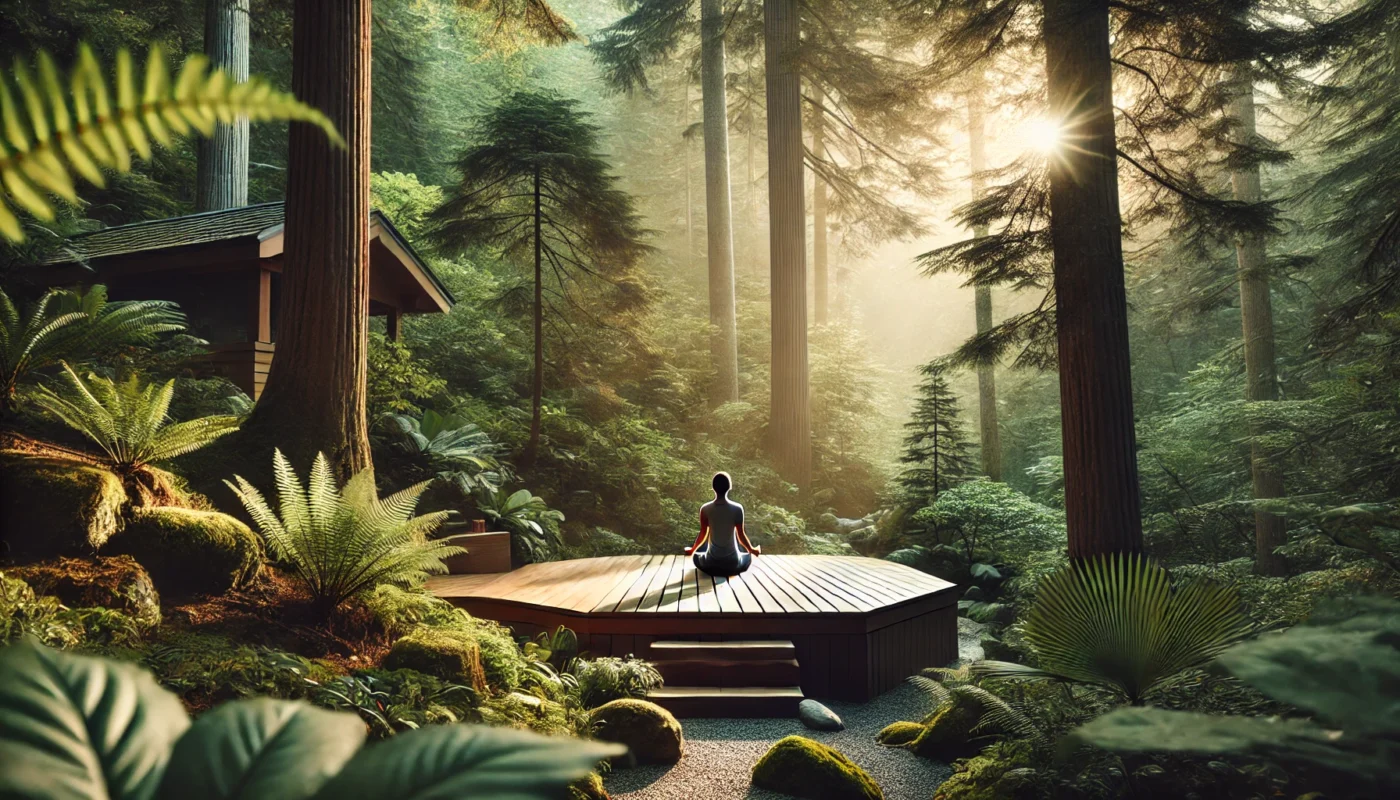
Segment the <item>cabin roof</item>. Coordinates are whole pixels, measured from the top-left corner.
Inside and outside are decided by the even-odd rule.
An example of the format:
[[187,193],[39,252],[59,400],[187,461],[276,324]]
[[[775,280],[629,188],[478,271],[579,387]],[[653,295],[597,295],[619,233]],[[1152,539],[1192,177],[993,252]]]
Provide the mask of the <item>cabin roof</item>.
[[[262,243],[279,239],[285,225],[285,205],[278,201],[121,225],[68,237],[62,248],[44,260],[47,266],[90,262],[94,260],[250,238]],[[383,235],[390,238],[404,267],[423,276],[439,296],[435,298],[445,311],[456,302],[451,293],[382,211],[373,209],[370,220],[371,228],[378,224]]]

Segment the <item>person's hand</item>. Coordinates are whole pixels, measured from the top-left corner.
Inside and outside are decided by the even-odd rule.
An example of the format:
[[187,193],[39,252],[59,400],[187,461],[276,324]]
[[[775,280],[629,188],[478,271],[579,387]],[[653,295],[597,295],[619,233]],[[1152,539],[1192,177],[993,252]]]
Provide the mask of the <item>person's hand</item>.
[[750,552],[754,555],[757,556],[762,554],[762,550],[761,546],[754,545]]
[[694,550],[694,546],[686,546],[684,549],[684,554],[688,556],[692,554]]

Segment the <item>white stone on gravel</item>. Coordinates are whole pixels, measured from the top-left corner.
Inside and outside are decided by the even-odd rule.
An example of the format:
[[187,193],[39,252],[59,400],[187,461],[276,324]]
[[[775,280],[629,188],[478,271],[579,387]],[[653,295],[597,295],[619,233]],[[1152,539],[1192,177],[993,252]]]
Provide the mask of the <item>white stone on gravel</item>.
[[839,731],[844,729],[844,724],[840,717],[823,704],[811,699],[803,699],[799,705],[798,712],[798,718],[804,725],[813,730],[826,731]]

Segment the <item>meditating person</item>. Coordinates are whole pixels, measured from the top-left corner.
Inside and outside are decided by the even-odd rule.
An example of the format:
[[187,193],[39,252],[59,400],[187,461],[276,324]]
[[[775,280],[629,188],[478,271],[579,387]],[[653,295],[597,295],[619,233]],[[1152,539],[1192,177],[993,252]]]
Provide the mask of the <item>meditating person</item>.
[[716,499],[703,505],[700,511],[700,532],[695,542],[683,551],[688,555],[693,555],[695,567],[713,576],[733,576],[743,572],[750,566],[752,557],[761,554],[761,549],[750,542],[744,531],[743,507],[727,498],[733,482],[726,472],[719,472],[711,479]]

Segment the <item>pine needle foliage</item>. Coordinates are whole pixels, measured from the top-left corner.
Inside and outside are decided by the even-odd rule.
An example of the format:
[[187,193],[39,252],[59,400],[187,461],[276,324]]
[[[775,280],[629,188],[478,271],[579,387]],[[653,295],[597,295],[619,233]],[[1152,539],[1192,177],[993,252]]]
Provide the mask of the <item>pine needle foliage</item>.
[[32,381],[36,372],[64,361],[75,363],[87,359],[102,348],[150,344],[161,334],[184,330],[184,317],[174,303],[163,301],[108,301],[105,286],[97,285],[84,291],[50,290],[23,312],[0,288],[0,414],[10,410],[19,402],[21,389]]
[[173,423],[169,419],[169,409],[174,396],[175,383],[173,379],[162,384],[143,384],[135,374],[121,381],[91,374],[85,379],[65,363],[60,377],[62,392],[41,386],[34,401],[37,405],[101,447],[106,465],[121,474],[128,474],[159,462],[166,461],[201,448],[222,436],[237,430],[241,418],[233,416],[211,416]]
[[62,78],[49,53],[39,53],[36,72],[20,59],[0,82],[0,236],[17,243],[26,237],[13,207],[46,221],[54,219],[54,209],[46,193],[74,203],[77,199],[73,173],[98,187],[105,186],[103,168],[125,173],[132,167],[132,153],[145,160],[152,156],[152,143],[168,146],[174,137],[194,131],[208,137],[219,122],[289,120],[317,125],[337,144],[344,144],[331,122],[319,111],[257,77],[238,83],[222,70],[212,69],[205,55],[191,55],[173,79],[160,46],[151,46],[143,72],[138,73],[129,50],[118,51],[113,78],[109,81],[90,46],[80,45],[76,63],[68,75]]
[[923,505],[931,504],[940,493],[968,479],[975,471],[964,432],[960,424],[957,400],[947,382],[943,365],[936,360],[920,367],[922,377],[910,422],[905,423],[904,453],[899,460],[908,467],[896,478],[907,499]]
[[309,592],[318,611],[327,616],[346,601],[364,594],[383,584],[409,585],[422,581],[427,575],[447,571],[441,559],[467,552],[445,540],[430,540],[427,536],[451,514],[445,511],[413,516],[418,500],[431,482],[422,482],[384,498],[378,496],[371,469],[356,474],[340,489],[336,484],[334,473],[324,454],[318,454],[304,485],[280,450],[274,452],[274,476],[279,505],[276,511],[253,485],[239,475],[226,483],[240,499],[276,558],[286,563]]
[[1071,565],[1046,576],[1037,587],[1033,603],[1021,623],[1025,639],[1033,648],[1039,668],[1007,662],[983,661],[971,665],[974,676],[1058,680],[1099,686],[1139,705],[1152,692],[1177,680],[1187,671],[1201,667],[1255,630],[1234,587],[1199,578],[1174,587],[1166,569],[1139,554],[1120,554]]

